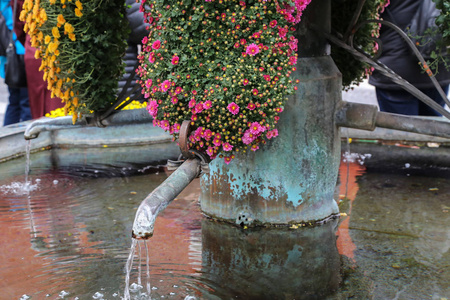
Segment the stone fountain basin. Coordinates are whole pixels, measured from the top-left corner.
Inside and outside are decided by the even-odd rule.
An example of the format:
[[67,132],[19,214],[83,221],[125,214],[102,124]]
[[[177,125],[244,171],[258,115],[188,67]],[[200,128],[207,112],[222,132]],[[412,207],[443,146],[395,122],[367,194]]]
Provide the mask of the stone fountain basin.
[[[30,148],[32,154],[32,165],[36,167],[52,165],[53,167],[64,168],[75,166],[89,165],[106,166],[116,168],[128,168],[132,165],[158,166],[166,163],[168,159],[177,159],[180,153],[178,146],[173,142],[170,134],[148,122],[142,124],[135,124],[112,126],[104,128],[90,127],[58,130],[43,132],[35,139],[31,140]],[[0,163],[17,158],[26,156],[27,142],[24,138],[24,132],[30,121],[3,127],[0,134]]]
[[[59,130],[48,132],[42,132],[38,138],[32,140],[30,145],[31,153],[42,153],[33,157],[33,165],[37,167],[41,164],[65,167],[84,165],[114,165],[118,168],[122,165],[136,164],[157,165],[165,164],[168,159],[176,159],[180,154],[179,148],[168,133],[150,123],[113,126],[104,128],[90,127]],[[450,168],[450,139],[389,129],[377,128],[373,131],[368,131],[346,128],[341,128],[342,146],[342,152],[349,151],[354,153],[371,154],[364,161],[365,167],[378,169],[401,168],[409,165],[414,168]],[[16,158],[25,156],[27,141],[22,137],[27,126],[32,121],[27,121],[3,127],[0,133],[0,163]],[[351,139],[348,150],[347,137]]]

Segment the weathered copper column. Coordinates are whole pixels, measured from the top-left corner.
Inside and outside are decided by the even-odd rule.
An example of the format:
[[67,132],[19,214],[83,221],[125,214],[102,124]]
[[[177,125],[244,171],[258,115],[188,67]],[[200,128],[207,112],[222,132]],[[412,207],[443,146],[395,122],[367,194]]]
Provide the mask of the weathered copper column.
[[340,137],[338,128],[335,124],[334,117],[337,103],[341,100],[341,74],[329,55],[329,45],[316,33],[310,30],[312,24],[326,31],[330,30],[330,0],[317,0],[312,2],[305,12],[298,29],[299,49],[299,59],[297,69],[293,77],[300,79],[297,92],[289,99],[277,125],[279,136],[272,140],[255,152],[250,151],[237,157],[228,166],[219,158],[210,163],[210,172],[201,177],[202,192],[200,198],[202,211],[211,217],[243,225],[258,224],[283,224],[320,221],[338,213],[338,208],[333,196],[337,178],[338,166],[340,158]]

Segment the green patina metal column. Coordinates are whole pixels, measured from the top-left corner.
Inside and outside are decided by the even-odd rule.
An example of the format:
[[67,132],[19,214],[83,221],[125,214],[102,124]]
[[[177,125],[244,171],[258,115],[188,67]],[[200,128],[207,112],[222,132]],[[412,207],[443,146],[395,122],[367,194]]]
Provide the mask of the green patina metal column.
[[340,137],[338,128],[335,124],[334,118],[336,107],[341,99],[341,74],[329,55],[329,46],[324,39],[310,29],[313,25],[329,32],[330,26],[330,0],[314,0],[305,12],[298,31],[299,47],[299,57],[297,69],[293,77],[300,79],[297,92],[289,99],[277,125],[279,136],[271,140],[257,151],[239,155],[228,166],[219,158],[210,163],[210,172],[201,176],[202,192],[200,198],[202,211],[211,217],[243,225],[258,224],[283,224],[320,221],[338,213],[338,207],[333,198],[340,158]]

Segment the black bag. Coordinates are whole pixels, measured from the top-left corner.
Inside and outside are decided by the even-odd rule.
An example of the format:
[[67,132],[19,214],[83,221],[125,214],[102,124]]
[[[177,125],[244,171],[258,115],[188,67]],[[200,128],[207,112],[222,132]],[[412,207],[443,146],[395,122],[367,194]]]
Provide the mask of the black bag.
[[[26,70],[25,71],[24,55],[17,54],[15,44],[13,40],[13,31],[11,31],[10,36],[8,48],[6,49],[6,53],[7,61],[5,65],[5,82],[9,87],[14,88],[20,88],[27,87]],[[13,15],[13,29],[14,27],[14,18],[16,14],[17,0],[15,0],[14,4]]]
[[24,59],[24,55],[20,55],[16,53],[16,49],[14,44],[15,43],[11,42],[8,47],[6,51],[7,61],[5,65],[5,82],[9,87],[14,88],[18,88],[27,87],[27,82],[25,66]]
[[406,31],[426,61],[429,60],[433,51],[443,54],[446,52],[445,48],[439,49],[436,41],[442,40],[442,34],[438,30],[437,26],[435,23],[436,18],[441,14],[440,10],[436,8],[436,4],[431,0],[422,0],[416,13],[413,17],[410,24],[407,28]]
[[0,11],[0,56],[6,56],[6,50],[8,46],[10,37],[10,32],[8,28],[7,29],[6,21],[2,13]]

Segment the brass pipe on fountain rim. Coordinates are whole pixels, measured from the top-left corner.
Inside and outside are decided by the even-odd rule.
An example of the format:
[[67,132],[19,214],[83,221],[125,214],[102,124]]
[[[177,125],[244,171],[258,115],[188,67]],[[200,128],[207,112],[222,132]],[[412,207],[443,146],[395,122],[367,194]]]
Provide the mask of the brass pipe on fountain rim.
[[142,108],[143,109],[127,110],[121,110],[114,113],[103,119],[102,119],[97,115],[87,116],[73,124],[71,116],[52,118],[39,119],[29,124],[24,133],[24,138],[28,140],[37,138],[41,132],[84,127],[92,127],[94,126],[101,127],[130,124],[150,123],[153,119],[146,109]]
[[378,108],[374,105],[342,101],[338,106],[335,116],[335,124],[338,126],[373,131],[377,127],[429,135],[446,138],[450,138],[450,121],[424,118],[417,116],[409,116],[383,112],[378,111]]

